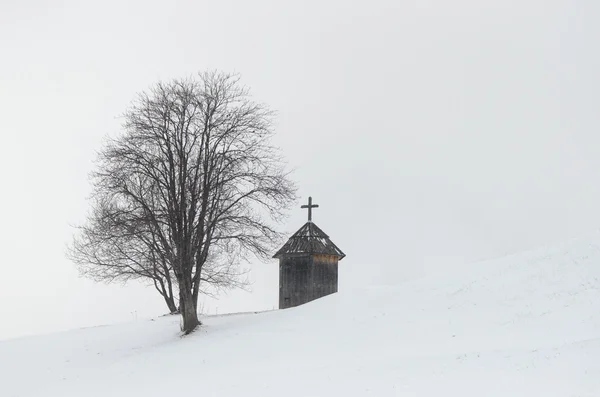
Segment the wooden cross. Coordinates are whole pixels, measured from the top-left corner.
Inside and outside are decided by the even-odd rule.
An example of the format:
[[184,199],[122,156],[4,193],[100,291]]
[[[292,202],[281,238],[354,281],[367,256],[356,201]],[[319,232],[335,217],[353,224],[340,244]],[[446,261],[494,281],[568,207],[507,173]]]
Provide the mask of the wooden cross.
[[317,208],[320,206],[315,204],[313,206],[312,201],[312,197],[309,197],[308,201],[308,205],[302,205],[301,208],[308,208],[308,221],[312,221],[312,210],[313,208]]

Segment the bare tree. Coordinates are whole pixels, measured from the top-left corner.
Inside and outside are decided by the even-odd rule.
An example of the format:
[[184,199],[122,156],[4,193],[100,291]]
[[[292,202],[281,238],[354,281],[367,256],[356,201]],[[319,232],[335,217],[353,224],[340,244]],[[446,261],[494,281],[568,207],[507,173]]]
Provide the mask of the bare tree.
[[[85,273],[102,278],[118,269],[127,269],[135,263],[136,268],[145,269],[158,284],[157,290],[169,293],[171,275],[177,287],[185,334],[191,332],[198,326],[197,305],[199,294],[205,291],[203,285],[220,288],[236,277],[236,265],[250,255],[266,259],[281,237],[274,225],[295,198],[295,188],[286,171],[278,151],[270,142],[273,134],[272,113],[263,105],[253,102],[237,77],[214,72],[200,74],[195,78],[158,83],[148,92],[142,93],[125,114],[124,133],[118,138],[109,140],[99,154],[98,168],[92,176],[94,208],[86,225],[81,228],[71,250]],[[164,288],[158,280],[167,282]]]

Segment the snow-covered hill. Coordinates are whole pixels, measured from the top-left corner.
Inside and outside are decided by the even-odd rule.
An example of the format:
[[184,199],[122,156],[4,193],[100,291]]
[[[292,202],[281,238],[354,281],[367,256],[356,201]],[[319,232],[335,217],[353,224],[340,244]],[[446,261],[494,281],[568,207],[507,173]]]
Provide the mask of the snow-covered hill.
[[196,333],[184,338],[178,336],[178,317],[167,317],[121,325],[82,329],[64,333],[0,341],[0,396],[157,396],[180,395],[219,396],[478,396],[600,396],[600,233],[591,237],[454,270],[449,268],[447,274],[390,287],[368,287],[347,290],[300,307],[283,311],[203,318],[206,326]]

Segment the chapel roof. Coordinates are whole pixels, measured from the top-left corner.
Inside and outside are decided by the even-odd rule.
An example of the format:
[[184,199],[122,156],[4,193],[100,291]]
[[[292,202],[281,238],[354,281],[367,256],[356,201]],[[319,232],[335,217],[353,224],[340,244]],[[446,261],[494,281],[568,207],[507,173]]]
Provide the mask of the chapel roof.
[[305,224],[295,233],[288,240],[273,257],[278,258],[283,255],[308,254],[317,254],[334,255],[338,256],[340,261],[346,255],[330,240],[328,235],[310,220]]

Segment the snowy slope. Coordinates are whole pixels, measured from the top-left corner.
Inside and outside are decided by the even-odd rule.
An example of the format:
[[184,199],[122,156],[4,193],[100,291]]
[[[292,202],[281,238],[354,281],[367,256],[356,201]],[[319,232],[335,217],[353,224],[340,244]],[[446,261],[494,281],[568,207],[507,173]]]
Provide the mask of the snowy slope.
[[160,396],[180,394],[208,396],[478,396],[600,396],[600,233],[591,237],[467,267],[444,275],[390,287],[347,290],[297,308],[273,312],[204,318],[206,327],[185,339],[178,336],[179,318],[167,317],[121,325],[77,330],[69,332],[0,342],[0,396]]

